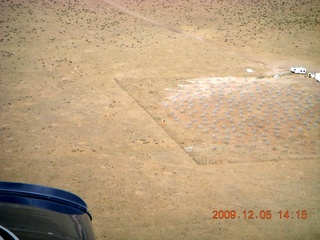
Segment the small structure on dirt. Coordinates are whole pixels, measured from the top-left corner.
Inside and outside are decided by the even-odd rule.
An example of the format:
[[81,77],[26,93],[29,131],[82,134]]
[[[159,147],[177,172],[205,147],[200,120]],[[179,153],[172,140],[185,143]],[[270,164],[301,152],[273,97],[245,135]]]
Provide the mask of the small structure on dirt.
[[306,68],[300,67],[291,67],[290,69],[291,73],[300,74],[305,74],[307,72]]

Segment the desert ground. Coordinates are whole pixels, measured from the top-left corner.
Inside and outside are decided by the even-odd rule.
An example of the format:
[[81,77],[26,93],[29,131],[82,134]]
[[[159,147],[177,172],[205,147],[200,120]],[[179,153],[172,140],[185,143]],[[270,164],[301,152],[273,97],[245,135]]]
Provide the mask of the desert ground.
[[0,2],[0,59],[1,74],[0,115],[0,180],[39,184],[63,189],[81,196],[86,202],[93,217],[93,226],[97,239],[320,239],[320,83],[304,75],[290,74],[290,66],[303,66],[310,72],[320,72],[320,2],[312,0],[227,1],[177,0],[51,0],[31,1],[6,0]]

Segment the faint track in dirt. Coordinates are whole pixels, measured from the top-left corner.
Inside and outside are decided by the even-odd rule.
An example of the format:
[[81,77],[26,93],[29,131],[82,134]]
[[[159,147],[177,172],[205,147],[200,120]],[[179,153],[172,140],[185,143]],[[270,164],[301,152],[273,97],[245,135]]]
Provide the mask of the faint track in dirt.
[[117,9],[132,16],[154,25],[164,28],[170,31],[175,33],[180,34],[186,37],[197,40],[197,41],[208,42],[213,44],[222,50],[231,54],[232,55],[242,58],[255,63],[261,65],[267,69],[273,71],[271,72],[277,73],[277,69],[274,68],[260,61],[247,56],[242,52],[235,50],[237,49],[232,49],[220,44],[220,43],[214,41],[209,39],[203,38],[202,37],[186,33],[181,30],[167,25],[143,16],[140,14],[136,12],[130,10],[124,7],[113,1],[109,0],[104,0],[102,1]]
[[114,80],[115,84],[121,89],[136,103],[138,104],[141,109],[142,110],[152,119],[154,123],[160,127],[167,135],[172,141],[176,143],[186,155],[186,157],[189,161],[189,163],[196,164],[198,164],[197,163],[193,157],[188,154],[185,150],[175,139],[172,135],[161,126],[145,107],[140,101],[131,94],[130,93],[121,83],[117,78],[112,79]]

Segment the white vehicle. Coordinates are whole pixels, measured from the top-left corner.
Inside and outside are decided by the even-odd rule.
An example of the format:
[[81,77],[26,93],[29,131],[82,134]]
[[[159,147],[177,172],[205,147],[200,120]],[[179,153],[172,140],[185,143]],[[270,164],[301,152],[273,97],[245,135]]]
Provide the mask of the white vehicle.
[[315,73],[315,77],[316,81],[320,82],[320,73]]
[[309,72],[308,75],[309,78],[315,78],[315,73],[313,73]]
[[301,74],[305,74],[307,72],[306,68],[298,67],[291,67],[290,69],[291,73]]

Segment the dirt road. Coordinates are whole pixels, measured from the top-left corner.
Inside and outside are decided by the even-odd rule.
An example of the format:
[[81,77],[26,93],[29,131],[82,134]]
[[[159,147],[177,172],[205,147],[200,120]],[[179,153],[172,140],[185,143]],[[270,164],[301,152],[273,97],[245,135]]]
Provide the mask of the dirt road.
[[195,31],[191,34],[183,31],[181,29],[175,28],[169,25],[164,23],[160,23],[159,21],[153,20],[149,18],[145,17],[138,13],[130,10],[122,6],[117,2],[109,0],[103,0],[104,2],[125,13],[131,16],[135,17],[144,21],[165,29],[175,34],[179,34],[188,38],[198,41],[202,41],[206,43],[206,44],[213,45],[218,48],[222,51],[227,52],[236,57],[244,59],[260,65],[264,67],[266,69],[270,71],[275,75],[280,73],[278,69],[274,67],[269,66],[268,64],[250,57],[243,52],[237,50],[237,48],[233,47],[226,47],[211,39],[198,35]]

